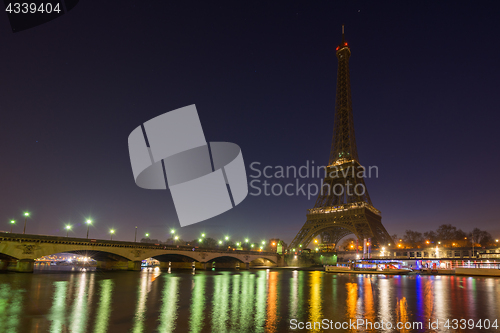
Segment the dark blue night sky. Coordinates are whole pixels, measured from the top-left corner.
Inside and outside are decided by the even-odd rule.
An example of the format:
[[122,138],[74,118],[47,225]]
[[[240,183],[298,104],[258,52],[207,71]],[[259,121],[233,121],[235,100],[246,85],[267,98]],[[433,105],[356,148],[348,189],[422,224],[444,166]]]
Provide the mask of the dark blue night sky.
[[499,169],[500,40],[499,3],[495,1],[469,2],[386,2],[358,1],[339,5],[334,2],[173,2],[105,1],[82,1],[71,12],[42,26],[12,34],[6,15],[0,15],[1,66],[0,71],[0,192],[0,230],[10,230],[9,219],[19,220],[14,231],[22,231],[22,211],[32,212],[26,232],[65,236],[64,225],[71,222],[74,236],[85,237],[84,219],[91,217],[95,223],[90,232],[92,238],[107,238],[110,227],[117,229],[114,239],[133,240],[135,229],[165,241],[170,228],[176,228],[183,239],[191,240],[203,232],[215,239],[227,234],[236,240],[246,237],[256,241],[277,236],[289,243],[305,222],[307,209],[312,208],[317,197],[291,196],[248,196],[238,207],[212,219],[180,229],[170,192],[141,189],[134,184],[126,141],[132,129],[159,114],[195,103],[208,141],[232,141],[241,147],[249,176],[255,174],[249,167],[252,162],[260,162],[262,166],[303,166],[307,161],[324,166],[328,161],[333,130],[337,64],[335,49],[341,38],[341,24],[346,25],[346,38],[351,49],[350,68],[356,138],[361,165],[379,167],[379,177],[365,180],[374,206],[382,212],[382,221],[390,234],[402,234],[407,228],[424,232],[447,222],[468,231],[477,226],[500,237],[498,210],[500,182]]

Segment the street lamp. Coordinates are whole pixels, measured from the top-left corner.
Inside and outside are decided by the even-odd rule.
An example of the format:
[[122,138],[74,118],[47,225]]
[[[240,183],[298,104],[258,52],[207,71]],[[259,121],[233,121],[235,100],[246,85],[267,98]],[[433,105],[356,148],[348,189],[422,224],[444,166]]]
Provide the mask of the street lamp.
[[67,232],[67,236],[68,238],[69,230],[71,230],[72,226],[71,228],[71,224],[70,226],[69,224],[65,226],[65,228]]
[[137,236],[137,226],[135,226],[135,233],[134,242],[136,242]]
[[115,232],[115,230],[114,229],[110,229],[110,238],[111,236],[110,240],[112,240],[113,235]]
[[171,234],[175,234],[175,230],[173,229],[171,229]]
[[265,241],[262,241],[262,245],[265,245]]
[[177,236],[175,236],[174,239],[177,240],[180,238]]
[[202,239],[201,238],[198,240],[200,244],[201,242],[202,244]]
[[205,233],[202,233],[201,236],[203,239],[205,237]]
[[248,243],[249,241],[249,239],[247,237],[245,240],[245,243]]
[[26,226],[27,218],[28,218],[30,214],[29,212],[25,212],[24,214],[25,218],[24,228],[23,230],[23,234],[25,234]]
[[227,235],[225,238],[226,241],[230,239],[229,238]]
[[15,224],[16,221],[15,220],[11,220],[10,222],[11,224],[11,228],[10,233],[12,233],[12,229],[14,224]]
[[87,238],[88,240],[89,232],[89,227],[92,222],[89,218],[86,222],[87,224]]
[[219,242],[220,245],[223,243],[220,239]]
[[149,233],[147,233],[146,232],[145,237],[149,237]]

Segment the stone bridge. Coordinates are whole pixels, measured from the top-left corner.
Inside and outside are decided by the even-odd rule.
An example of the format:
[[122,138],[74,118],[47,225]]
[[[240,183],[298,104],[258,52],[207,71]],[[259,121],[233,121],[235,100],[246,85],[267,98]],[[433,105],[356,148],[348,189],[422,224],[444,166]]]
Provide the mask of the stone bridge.
[[222,250],[207,249],[188,246],[183,246],[104,240],[88,239],[7,233],[0,232],[0,270],[8,269],[20,272],[33,272],[34,263],[37,258],[58,253],[73,253],[90,257],[96,260],[98,269],[110,270],[117,269],[140,270],[142,259],[153,258],[161,262],[160,268],[175,267],[187,268],[194,264],[196,268],[204,269],[209,268],[208,263],[216,263],[217,267],[230,268],[237,266],[248,269],[251,263],[258,265],[279,265],[280,256],[274,253],[256,251]]

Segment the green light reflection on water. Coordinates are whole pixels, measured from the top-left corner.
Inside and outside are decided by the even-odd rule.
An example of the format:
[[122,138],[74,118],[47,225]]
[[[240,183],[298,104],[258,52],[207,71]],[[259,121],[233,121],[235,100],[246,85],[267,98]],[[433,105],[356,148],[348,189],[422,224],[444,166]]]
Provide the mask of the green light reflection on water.
[[107,331],[111,309],[112,292],[114,282],[110,279],[106,279],[99,282],[100,288],[100,298],[97,312],[97,316],[95,324],[94,332],[98,333],[99,332],[107,332]]
[[253,325],[252,319],[253,315],[254,295],[254,290],[255,278],[254,274],[247,271],[248,272],[242,272],[241,291],[242,291],[241,298],[240,315],[239,326],[242,331],[250,331]]
[[74,301],[73,306],[72,314],[70,319],[71,325],[70,332],[86,332],[87,320],[87,298],[86,300],[87,292],[87,274],[82,273],[76,286],[77,290],[77,294]]
[[20,317],[22,310],[23,290],[12,290],[10,284],[2,284],[0,287],[0,326],[1,332],[12,333],[18,332],[18,326],[20,321]]
[[165,282],[163,290],[162,305],[161,312],[159,318],[160,322],[158,330],[160,332],[171,332],[175,329],[176,325],[177,314],[179,293],[179,284],[180,278],[169,275],[164,275],[164,280]]
[[266,311],[267,287],[268,271],[260,271],[256,274],[257,276],[257,281],[255,303],[255,313],[254,324],[255,332],[264,332],[264,326],[266,318]]
[[240,274],[234,274],[236,275],[232,275],[232,280],[233,284],[231,292],[231,326],[233,329],[237,327],[238,327],[239,323],[238,321],[240,304],[240,284],[241,278]]
[[227,313],[228,311],[228,305],[229,289],[231,281],[229,277],[229,272],[221,272],[220,275],[214,276],[214,287],[212,307],[212,331],[226,331],[226,322],[228,319]]
[[52,322],[50,333],[55,333],[62,332],[63,327],[66,327],[66,302],[68,283],[67,281],[58,281],[53,283],[55,289],[53,297],[53,302],[49,317]]
[[150,276],[146,271],[142,271],[139,285],[138,290],[138,298],[137,303],[134,320],[134,325],[132,330],[134,333],[138,333],[143,332],[146,309],[147,292],[148,282]]
[[190,325],[190,332],[201,332],[203,328],[204,315],[205,299],[205,291],[206,275],[196,275],[193,277],[194,281],[194,286],[192,291],[191,304],[190,312],[191,312],[189,327]]

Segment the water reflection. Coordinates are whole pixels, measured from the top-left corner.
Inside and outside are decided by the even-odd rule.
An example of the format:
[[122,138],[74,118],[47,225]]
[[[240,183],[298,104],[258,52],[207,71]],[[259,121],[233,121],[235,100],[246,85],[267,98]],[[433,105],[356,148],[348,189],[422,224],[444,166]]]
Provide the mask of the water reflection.
[[172,332],[176,326],[177,315],[179,295],[179,282],[180,278],[175,276],[165,275],[163,280],[164,282],[162,302],[162,306],[159,320],[160,320],[158,332]]
[[110,279],[108,279],[99,281],[100,289],[100,297],[99,304],[97,312],[97,316],[95,325],[94,332],[98,333],[102,333],[107,332],[111,310],[111,306],[112,294],[114,282]]
[[191,315],[189,323],[190,332],[201,332],[203,328],[204,317],[205,297],[205,293],[206,275],[196,275],[193,280],[194,284],[192,289],[191,306],[191,310],[190,308]]
[[[324,273],[319,271],[310,272],[310,279],[309,284],[310,288],[309,311],[309,322],[321,322],[323,318],[322,309],[322,297],[321,293],[322,277]],[[319,332],[320,326],[318,324],[311,332]]]
[[68,285],[68,281],[58,281],[53,283],[55,290],[53,298],[53,303],[50,314],[50,320],[52,321],[51,332],[58,333],[63,331],[63,327],[66,331],[66,300]]
[[20,323],[22,311],[23,293],[25,292],[22,290],[16,290],[12,288],[9,284],[0,284],[0,319],[1,327],[7,332],[17,332]]
[[[324,318],[340,323],[365,319],[369,322],[421,322],[425,325],[430,321],[452,318],[495,319],[500,315],[500,279],[445,276],[416,276],[396,277],[338,274],[311,271],[265,270],[235,271],[198,271],[192,276],[191,271],[181,272],[175,270],[170,274],[162,274],[158,271],[150,271],[106,274],[93,272],[62,274],[0,274],[0,332],[155,332],[274,332],[291,331],[290,320],[295,319],[302,322],[321,322]],[[383,330],[367,326],[353,331],[378,332]],[[412,332],[408,327],[400,327],[399,332]],[[346,333],[350,328],[338,329]]]
[[88,311],[87,304],[87,297],[90,297],[92,295],[87,295],[88,281],[89,275],[84,273],[80,275],[75,291],[76,295],[74,300],[72,313],[70,319],[70,328],[71,332],[86,332],[87,322],[88,317],[87,316]]

